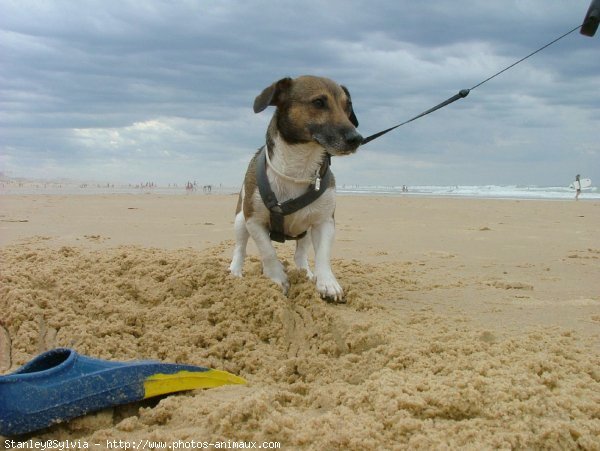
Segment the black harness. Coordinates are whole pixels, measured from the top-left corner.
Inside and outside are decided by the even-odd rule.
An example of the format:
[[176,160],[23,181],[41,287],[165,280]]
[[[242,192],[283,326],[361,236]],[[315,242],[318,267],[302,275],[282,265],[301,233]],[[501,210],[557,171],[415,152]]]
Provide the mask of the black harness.
[[263,146],[257,156],[256,161],[256,178],[259,191],[264,204],[270,212],[270,236],[271,240],[284,243],[287,240],[297,240],[302,238],[306,235],[307,231],[293,237],[285,234],[284,229],[284,217],[297,211],[309,205],[321,196],[326,190],[332,175],[329,168],[330,164],[330,157],[329,153],[324,160],[315,183],[311,184],[306,192],[300,196],[280,203],[277,199],[275,194],[271,188],[267,175],[266,166],[266,157],[267,147]]

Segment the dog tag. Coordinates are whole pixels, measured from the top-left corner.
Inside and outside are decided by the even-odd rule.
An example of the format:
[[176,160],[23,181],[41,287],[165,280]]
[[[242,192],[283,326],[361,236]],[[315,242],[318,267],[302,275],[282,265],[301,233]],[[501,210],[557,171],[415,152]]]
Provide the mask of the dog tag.
[[321,178],[319,177],[317,177],[315,181],[315,183],[314,187],[315,191],[319,191],[320,190]]

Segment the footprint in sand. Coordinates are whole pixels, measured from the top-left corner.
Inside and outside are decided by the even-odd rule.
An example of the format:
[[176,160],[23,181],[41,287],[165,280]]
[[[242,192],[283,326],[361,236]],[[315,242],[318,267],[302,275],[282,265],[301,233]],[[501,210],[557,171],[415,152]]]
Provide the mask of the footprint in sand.
[[11,341],[10,336],[7,330],[0,325],[0,371],[4,371],[8,370],[11,366]]
[[56,343],[57,330],[52,327],[49,327],[43,317],[40,317],[38,321],[39,323],[38,349],[38,352],[44,352],[55,347]]
[[530,291],[534,290],[534,286],[530,284],[521,282],[517,282],[495,281],[489,281],[485,284],[495,288],[509,290],[521,290]]

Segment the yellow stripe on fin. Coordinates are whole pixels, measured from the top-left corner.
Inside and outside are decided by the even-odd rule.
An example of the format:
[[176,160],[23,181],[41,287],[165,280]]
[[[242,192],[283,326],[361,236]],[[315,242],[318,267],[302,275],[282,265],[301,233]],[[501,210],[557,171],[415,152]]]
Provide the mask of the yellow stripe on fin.
[[144,382],[145,398],[171,393],[202,388],[212,388],[224,385],[239,384],[246,384],[245,379],[227,372],[219,370],[209,369],[210,370],[199,372],[183,371],[173,374],[163,374],[159,373],[148,377]]

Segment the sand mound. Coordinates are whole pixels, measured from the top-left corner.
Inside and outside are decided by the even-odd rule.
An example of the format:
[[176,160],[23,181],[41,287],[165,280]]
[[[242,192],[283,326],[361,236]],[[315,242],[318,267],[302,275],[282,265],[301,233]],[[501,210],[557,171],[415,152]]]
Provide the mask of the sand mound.
[[3,371],[15,368],[43,350],[57,346],[73,347],[82,354],[117,360],[149,358],[208,366],[244,376],[250,384],[181,394],[154,401],[120,407],[54,427],[35,437],[40,439],[121,440],[225,440],[278,441],[295,448],[334,449],[372,449],[452,447],[600,449],[600,358],[597,350],[585,349],[572,333],[541,329],[513,338],[473,327],[465,317],[443,317],[428,310],[390,309],[388,300],[402,306],[406,292],[420,288],[409,266],[398,262],[371,266],[357,261],[334,261],[334,268],[347,293],[347,305],[332,305],[322,302],[302,273],[290,269],[292,287],[287,298],[261,274],[259,260],[251,259],[246,265],[246,276],[240,280],[227,275],[228,260],[222,256],[230,242],[203,252],[123,247],[99,251],[72,247],[54,249],[35,243],[5,248],[0,255],[3,267],[0,279],[0,323],[5,343]]

